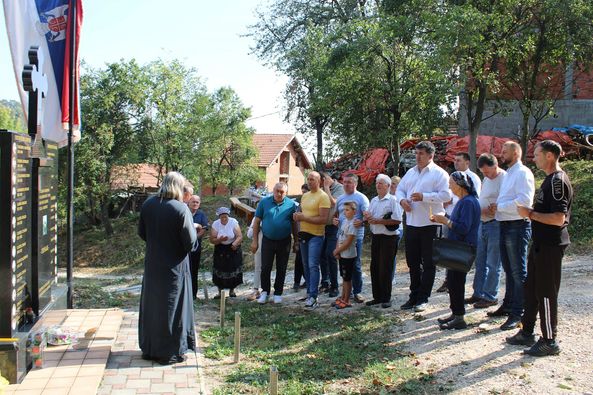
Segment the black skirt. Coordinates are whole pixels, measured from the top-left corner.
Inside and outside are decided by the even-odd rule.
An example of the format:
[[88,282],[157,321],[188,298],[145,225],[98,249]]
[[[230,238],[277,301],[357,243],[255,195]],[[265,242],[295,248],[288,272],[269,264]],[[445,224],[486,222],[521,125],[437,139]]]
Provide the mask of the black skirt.
[[242,263],[242,251],[240,247],[235,250],[232,249],[230,245],[219,244],[214,247],[212,278],[214,284],[220,289],[232,289],[243,283]]

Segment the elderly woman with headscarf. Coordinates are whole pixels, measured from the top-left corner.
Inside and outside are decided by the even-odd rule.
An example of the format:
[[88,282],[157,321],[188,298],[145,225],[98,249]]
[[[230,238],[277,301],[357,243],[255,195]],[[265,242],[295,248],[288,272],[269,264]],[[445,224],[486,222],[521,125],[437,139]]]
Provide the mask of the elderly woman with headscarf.
[[214,250],[212,276],[213,283],[218,287],[219,293],[215,298],[219,298],[221,289],[229,289],[229,297],[236,297],[234,289],[243,282],[242,265],[242,253],[241,249],[242,233],[238,221],[230,216],[230,209],[226,207],[219,207],[215,214],[220,218],[214,222],[211,227],[210,241],[214,246]]
[[190,210],[182,201],[185,178],[177,172],[170,172],[164,178],[158,194],[146,200],[141,209],[138,231],[139,236],[146,242],[145,256],[139,317],[139,344],[142,351],[142,358],[155,361],[164,365],[182,362],[187,349],[195,350],[195,339],[192,288],[188,255],[197,241],[197,236]]
[[[461,171],[455,171],[450,175],[449,184],[451,190],[459,199],[453,210],[450,217],[443,215],[432,215],[431,221],[439,223],[448,227],[447,239],[463,241],[476,248],[478,240],[478,230],[480,222],[481,209],[477,197],[477,193],[471,178]],[[437,319],[441,329],[463,329],[467,327],[464,317],[465,313],[464,296],[466,277],[467,273],[451,270],[447,270],[447,282],[449,290],[450,306],[452,313],[449,317]]]

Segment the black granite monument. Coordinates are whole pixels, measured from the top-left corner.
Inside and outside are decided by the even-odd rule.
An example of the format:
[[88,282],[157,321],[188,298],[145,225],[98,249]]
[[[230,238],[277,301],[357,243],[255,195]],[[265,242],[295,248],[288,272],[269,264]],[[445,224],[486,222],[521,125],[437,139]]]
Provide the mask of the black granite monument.
[[30,367],[27,362],[26,342],[32,327],[48,308],[55,304],[57,298],[54,291],[57,275],[57,144],[41,139],[42,102],[47,89],[47,81],[41,71],[43,62],[37,47],[31,47],[29,54],[30,65],[25,66],[22,77],[25,89],[29,92],[28,135],[0,129],[0,280],[3,284],[0,288],[0,373],[12,383],[20,382]]

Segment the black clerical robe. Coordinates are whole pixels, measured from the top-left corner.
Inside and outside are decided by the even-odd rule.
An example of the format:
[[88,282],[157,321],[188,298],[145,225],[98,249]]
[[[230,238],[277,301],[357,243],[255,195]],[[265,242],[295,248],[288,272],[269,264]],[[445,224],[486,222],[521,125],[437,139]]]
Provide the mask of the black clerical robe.
[[173,357],[183,355],[188,349],[195,350],[195,337],[192,290],[188,254],[197,241],[197,236],[189,208],[183,203],[173,199],[164,199],[157,196],[148,199],[144,204],[141,211],[138,231],[139,235],[146,243],[145,266],[140,304],[139,323],[139,344],[143,354],[153,359],[167,360]]

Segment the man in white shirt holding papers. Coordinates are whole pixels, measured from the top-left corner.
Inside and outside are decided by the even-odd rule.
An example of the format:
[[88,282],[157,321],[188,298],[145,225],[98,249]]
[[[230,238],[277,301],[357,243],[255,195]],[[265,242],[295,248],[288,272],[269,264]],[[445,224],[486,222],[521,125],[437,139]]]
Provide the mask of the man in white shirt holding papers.
[[416,166],[410,169],[402,179],[396,191],[396,199],[406,213],[406,227],[405,240],[406,258],[410,274],[410,295],[408,301],[400,307],[404,310],[413,309],[418,312],[425,310],[432,291],[435,275],[435,268],[432,258],[432,240],[437,234],[437,230],[439,226],[430,221],[430,215],[445,215],[444,203],[450,201],[452,196],[449,187],[449,176],[446,171],[433,162],[435,147],[430,141],[422,141],[416,145]]

